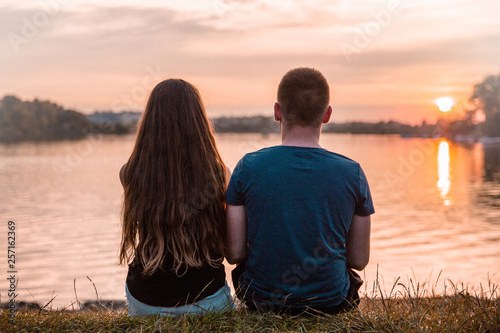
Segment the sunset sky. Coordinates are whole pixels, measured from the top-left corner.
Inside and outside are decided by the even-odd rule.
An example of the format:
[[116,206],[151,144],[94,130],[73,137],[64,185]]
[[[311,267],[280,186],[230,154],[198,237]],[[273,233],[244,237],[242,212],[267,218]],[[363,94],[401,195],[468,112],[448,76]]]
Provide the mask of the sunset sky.
[[324,73],[332,88],[333,121],[364,120],[370,121],[391,120],[418,123],[424,119],[434,122],[441,114],[434,101],[439,97],[450,96],[456,100],[458,111],[471,93],[472,86],[487,75],[500,73],[500,2],[493,0],[361,0],[357,1],[339,0],[206,0],[140,1],[50,0],[31,1],[1,0],[0,5],[0,95],[13,94],[23,99],[47,99],[80,111],[142,109],[148,94],[157,82],[170,77],[184,78],[199,87],[210,116],[263,114],[271,116],[278,83],[286,70],[301,66],[315,67]]

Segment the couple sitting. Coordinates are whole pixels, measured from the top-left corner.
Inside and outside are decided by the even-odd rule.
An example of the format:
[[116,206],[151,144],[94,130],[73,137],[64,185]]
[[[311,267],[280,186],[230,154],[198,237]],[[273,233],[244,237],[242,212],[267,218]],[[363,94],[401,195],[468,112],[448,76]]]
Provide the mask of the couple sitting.
[[209,311],[224,311],[235,307],[226,281],[223,259],[238,265],[232,273],[236,296],[252,310],[298,314],[316,311],[332,314],[350,310],[359,304],[358,289],[362,281],[352,269],[363,270],[369,260],[370,216],[374,211],[367,180],[359,164],[345,157],[320,148],[319,141],[322,125],[328,122],[332,112],[328,83],[322,74],[315,69],[299,68],[288,72],[280,83],[273,115],[281,127],[282,144],[245,155],[239,162],[230,176],[220,156],[198,91],[190,84],[182,80],[165,80],[153,89],[139,127],[136,142],[131,156],[119,173],[124,189],[123,231],[120,258],[121,262],[130,264],[125,286],[130,315],[159,315],[200,314]]

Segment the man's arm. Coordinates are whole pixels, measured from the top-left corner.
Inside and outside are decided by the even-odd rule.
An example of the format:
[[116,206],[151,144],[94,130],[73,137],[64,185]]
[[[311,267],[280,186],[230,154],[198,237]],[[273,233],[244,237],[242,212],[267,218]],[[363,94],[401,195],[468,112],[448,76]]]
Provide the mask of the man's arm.
[[230,264],[238,264],[246,259],[248,250],[247,239],[246,211],[243,205],[239,206],[227,205],[226,216],[226,228],[225,251],[226,249],[225,257]]
[[370,234],[371,220],[370,216],[362,216],[354,215],[349,231],[346,245],[347,249],[347,267],[355,269],[359,271],[363,270],[369,262],[370,246]]

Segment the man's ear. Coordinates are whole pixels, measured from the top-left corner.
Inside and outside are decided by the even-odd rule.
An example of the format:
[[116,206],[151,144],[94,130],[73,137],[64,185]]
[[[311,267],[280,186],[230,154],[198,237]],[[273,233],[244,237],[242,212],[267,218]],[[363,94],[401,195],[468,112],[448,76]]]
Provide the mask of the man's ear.
[[280,122],[282,121],[282,110],[280,105],[276,102],[274,106],[274,117],[275,121]]
[[323,119],[323,122],[321,123],[325,124],[329,122],[332,112],[332,108],[333,107],[329,106],[325,115]]

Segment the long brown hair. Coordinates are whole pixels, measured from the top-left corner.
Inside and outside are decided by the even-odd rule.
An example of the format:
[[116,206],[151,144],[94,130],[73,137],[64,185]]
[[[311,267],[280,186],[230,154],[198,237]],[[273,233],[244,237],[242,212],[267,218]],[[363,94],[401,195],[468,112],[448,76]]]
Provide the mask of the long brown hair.
[[124,191],[122,240],[119,258],[121,264],[140,261],[144,268],[143,273],[149,275],[161,268],[167,253],[173,257],[173,268],[177,273],[181,267],[199,267],[207,263],[212,266],[221,263],[223,256],[226,174],[225,166],[218,152],[213,134],[198,90],[188,82],[178,79],[169,79],[158,84],[151,93],[143,116],[139,126],[134,149],[124,169],[123,177]]

